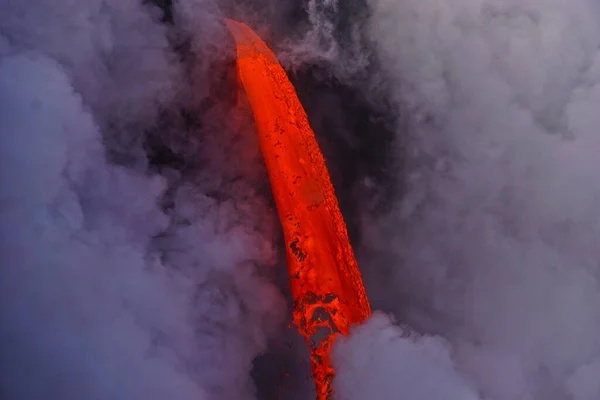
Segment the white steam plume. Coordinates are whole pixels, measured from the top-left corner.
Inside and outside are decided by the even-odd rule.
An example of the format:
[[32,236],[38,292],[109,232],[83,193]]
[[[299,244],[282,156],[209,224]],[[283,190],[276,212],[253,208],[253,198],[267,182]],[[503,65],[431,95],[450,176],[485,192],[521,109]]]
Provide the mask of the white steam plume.
[[338,370],[334,383],[335,398],[339,400],[358,400],[374,398],[380,399],[473,400],[478,398],[476,393],[456,370],[449,353],[449,348],[443,339],[435,337],[418,337],[394,325],[391,318],[376,311],[366,324],[355,328],[349,338],[343,337],[335,344],[333,358]]
[[[400,109],[407,116],[406,129],[398,132],[406,147],[401,150],[407,169],[398,172],[407,184],[394,212],[381,221],[365,223],[367,246],[380,256],[364,268],[389,268],[386,282],[371,282],[371,290],[388,294],[378,305],[393,309],[400,320],[421,331],[446,337],[458,370],[470,378],[483,398],[494,400],[590,400],[600,398],[599,372],[600,352],[600,217],[597,210],[600,199],[600,134],[598,130],[600,98],[600,3],[592,0],[561,1],[455,0],[444,2],[429,0],[370,0],[369,34]],[[388,386],[401,379],[406,360],[401,356],[394,360],[383,350],[380,361],[389,374]],[[375,339],[366,337],[367,326],[343,347],[352,357]],[[421,377],[412,383],[418,388],[420,380],[437,375],[436,367],[426,368],[416,362]],[[359,392],[363,381],[359,379],[346,379],[343,393]],[[351,376],[353,370],[339,358],[340,376]],[[405,399],[429,398],[410,395],[411,390],[404,387]],[[390,354],[397,347],[389,345]]]
[[[192,332],[185,323],[187,306],[181,293],[188,289],[167,278],[163,266],[146,257],[149,237],[164,228],[167,219],[155,209],[156,196],[163,190],[164,181],[136,176],[105,164],[95,125],[57,63],[39,54],[6,57],[0,63],[0,84],[2,132],[2,224],[1,247],[3,260],[2,283],[2,367],[3,395],[10,399],[65,398],[164,398],[174,393],[183,398],[204,398],[201,388],[194,384],[193,376],[180,372],[174,346],[194,346]],[[162,347],[152,344],[162,336],[174,341]]]
[[[245,185],[241,171],[234,186],[218,168],[188,171],[188,176],[156,175],[147,170],[146,157],[140,143],[144,130],[157,122],[159,109],[171,107],[175,94],[188,83],[168,46],[168,33],[151,10],[134,1],[8,1],[0,4],[0,255],[2,262],[0,286],[0,397],[7,400],[64,399],[254,399],[254,388],[249,375],[253,358],[263,350],[283,318],[284,304],[278,291],[260,272],[275,262],[270,213],[262,199]],[[127,168],[107,161],[107,150],[128,157]],[[173,204],[167,213],[158,207],[168,188]],[[205,194],[216,189],[221,193],[218,199]],[[203,35],[187,31],[200,43]],[[203,89],[201,79],[190,90]],[[187,134],[201,136],[207,132],[196,130]],[[253,171],[256,165],[243,165]]]

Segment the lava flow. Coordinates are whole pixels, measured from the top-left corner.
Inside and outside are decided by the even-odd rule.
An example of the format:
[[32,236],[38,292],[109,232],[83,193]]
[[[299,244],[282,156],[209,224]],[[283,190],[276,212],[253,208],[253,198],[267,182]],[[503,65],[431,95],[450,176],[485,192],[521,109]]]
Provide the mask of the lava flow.
[[259,36],[245,24],[227,19],[226,24],[236,41],[238,77],[244,89],[252,109],[259,136],[260,147],[266,164],[286,244],[288,272],[294,304],[294,323],[307,342],[311,353],[311,362],[318,399],[323,400],[331,397],[334,371],[329,362],[329,351],[337,334],[347,335],[351,325],[363,322],[371,313],[370,306],[343,220],[325,162],[303,108],[289,79],[273,53]]

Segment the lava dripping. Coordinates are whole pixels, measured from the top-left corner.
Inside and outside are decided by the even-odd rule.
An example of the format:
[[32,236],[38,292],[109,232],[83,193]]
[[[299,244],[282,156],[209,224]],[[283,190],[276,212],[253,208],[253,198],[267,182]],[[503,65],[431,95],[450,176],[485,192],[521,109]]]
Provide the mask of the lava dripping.
[[266,43],[250,28],[242,23],[227,19],[225,21],[236,42],[238,76],[251,106],[257,128],[261,150],[266,164],[274,197],[284,234],[289,278],[294,304],[294,323],[308,344],[311,355],[311,363],[318,400],[330,399],[332,392],[332,381],[335,372],[329,361],[329,352],[336,336],[340,334],[347,335],[351,326],[364,321],[371,313],[370,306],[346,228],[324,159],[308,121],[306,114],[287,75]]

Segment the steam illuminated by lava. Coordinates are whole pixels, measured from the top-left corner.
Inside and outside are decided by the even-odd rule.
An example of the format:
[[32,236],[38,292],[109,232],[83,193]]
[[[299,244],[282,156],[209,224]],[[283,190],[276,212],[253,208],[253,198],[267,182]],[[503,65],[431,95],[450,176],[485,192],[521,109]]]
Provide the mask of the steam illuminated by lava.
[[330,397],[334,371],[329,362],[329,352],[334,339],[338,333],[347,335],[352,324],[363,322],[372,312],[348,236],[346,228],[324,160],[304,110],[286,74],[267,45],[245,24],[227,19],[226,24],[236,40],[238,73],[253,111],[263,153],[285,238],[289,276],[294,303],[294,322],[309,345],[314,378],[319,400]]

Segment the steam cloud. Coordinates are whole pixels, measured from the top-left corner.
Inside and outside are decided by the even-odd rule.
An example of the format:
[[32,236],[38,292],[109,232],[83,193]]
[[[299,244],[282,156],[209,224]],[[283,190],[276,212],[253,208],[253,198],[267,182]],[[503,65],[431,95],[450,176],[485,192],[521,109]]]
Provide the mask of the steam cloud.
[[[367,268],[387,268],[385,281],[371,280],[370,290],[389,294],[378,305],[392,310],[402,322],[419,331],[447,338],[458,370],[472,379],[482,398],[504,400],[529,399],[566,399],[589,400],[599,398],[600,320],[598,200],[600,196],[598,116],[599,31],[600,10],[596,1],[488,1],[458,0],[449,2],[372,0],[368,31],[397,104],[407,117],[403,121],[404,192],[393,212],[378,223],[366,222],[368,246],[380,257]],[[387,370],[404,369],[401,351],[396,366],[388,362]],[[432,372],[423,371],[421,381],[425,383]],[[342,372],[351,367],[340,361]],[[432,394],[426,398],[452,398]]]
[[334,354],[334,359],[339,368],[334,385],[337,398],[352,400],[371,398],[386,399],[431,399],[474,400],[478,398],[476,393],[456,370],[445,341],[436,337],[419,337],[413,334],[407,329],[402,329],[395,325],[389,317],[379,312],[375,312],[364,326],[357,327],[349,338],[342,338],[336,346]]
[[[159,111],[183,101],[184,67],[169,49],[167,29],[158,21],[159,11],[132,1],[10,1],[0,4],[0,205],[0,252],[2,256],[0,323],[1,353],[0,386],[3,399],[253,399],[255,390],[249,375],[254,357],[263,351],[283,320],[285,307],[281,294],[264,273],[275,263],[274,225],[265,201],[241,178],[233,185],[219,183],[237,168],[220,173],[211,166],[182,175],[169,170],[160,175],[150,169],[141,143],[144,132],[158,122]],[[207,42],[195,34],[211,27],[209,23],[190,33],[197,49]],[[189,91],[205,96],[206,89],[201,80]],[[219,155],[219,147],[206,144],[204,150]],[[171,207],[158,207],[170,198]],[[190,138],[203,132],[191,130]],[[258,170],[251,162],[244,167]],[[219,195],[208,195],[218,187]]]
[[[253,358],[267,350],[269,339],[279,336],[286,305],[269,271],[277,261],[277,227],[260,188],[265,179],[255,142],[227,119],[227,106],[216,100],[208,112],[202,108],[210,94],[211,60],[221,57],[226,44],[217,3],[183,0],[173,3],[173,25],[161,23],[159,9],[136,1],[5,1],[0,4],[0,282],[0,397],[8,399],[256,399],[250,374]],[[356,12],[335,1],[308,1],[309,28],[299,41],[289,43],[282,57],[291,67],[313,60],[325,61],[340,80],[359,87],[375,106],[384,89],[392,99],[397,125],[397,167],[392,172],[401,188],[390,212],[378,217],[365,213],[358,253],[374,308],[390,311],[402,325],[380,312],[335,346],[337,400],[369,399],[594,400],[600,398],[600,268],[600,221],[595,207],[600,199],[599,118],[600,92],[600,6],[594,0],[449,0],[371,0]],[[151,167],[144,142],[150,131],[163,138],[168,147],[191,165],[185,172]],[[184,124],[179,110],[204,115],[203,124]],[[350,22],[343,37],[336,36],[336,17]],[[183,60],[172,48],[187,47],[191,60]],[[368,82],[358,84],[356,77],[369,71]]]

